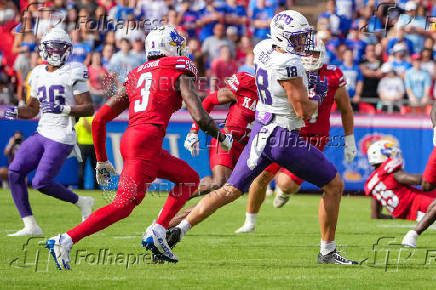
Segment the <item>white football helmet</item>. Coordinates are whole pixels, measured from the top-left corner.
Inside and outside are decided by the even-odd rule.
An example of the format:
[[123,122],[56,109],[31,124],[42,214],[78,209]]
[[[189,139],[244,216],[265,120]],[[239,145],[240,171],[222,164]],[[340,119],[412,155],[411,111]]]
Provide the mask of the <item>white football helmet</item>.
[[66,31],[60,28],[55,27],[48,31],[42,38],[40,42],[39,49],[39,53],[42,59],[48,62],[48,64],[55,66],[61,66],[67,61],[71,54],[72,50],[72,43],[70,38]]
[[272,20],[270,26],[271,33],[270,36],[274,43],[276,45],[287,52],[301,55],[305,55],[306,52],[311,50],[312,42],[312,37],[313,27],[309,25],[307,19],[299,12],[292,10],[286,10],[275,15]]
[[313,45],[312,50],[307,54],[309,55],[302,56],[302,62],[304,67],[306,71],[310,71],[311,72],[319,70],[325,63],[326,61],[326,49],[324,44],[322,40],[317,37],[313,37]]
[[386,161],[388,158],[393,157],[401,158],[402,160],[401,151],[395,144],[388,140],[379,140],[374,143],[369,147],[367,152],[368,158],[369,163],[372,165],[380,164]]
[[170,26],[163,26],[151,31],[147,36],[145,41],[145,45],[146,53],[147,57],[158,55],[173,56],[182,56],[186,54],[186,39],[177,32],[174,27]]

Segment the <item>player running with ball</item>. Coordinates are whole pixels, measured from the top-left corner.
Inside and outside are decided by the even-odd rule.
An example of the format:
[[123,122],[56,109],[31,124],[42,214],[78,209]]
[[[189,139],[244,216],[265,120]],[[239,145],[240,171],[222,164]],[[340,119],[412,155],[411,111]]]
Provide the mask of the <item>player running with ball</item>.
[[[324,64],[326,53],[325,47],[322,41],[314,38],[314,46],[309,56],[303,56],[302,60],[304,67],[310,74],[309,83],[310,95],[313,91],[312,84],[316,78],[326,79],[328,86],[327,94],[325,99],[318,109],[318,113],[306,122],[306,126],[302,128],[300,134],[303,138],[322,152],[329,141],[330,121],[330,114],[333,103],[336,102],[341,114],[345,137],[345,143],[344,154],[347,162],[351,162],[354,158],[357,152],[353,131],[353,113],[346,87],[346,81],[342,72],[337,66]],[[245,233],[254,232],[256,223],[256,219],[263,201],[264,201],[266,192],[266,185],[269,184],[278,172],[277,181],[277,194],[273,202],[274,207],[280,208],[289,201],[290,195],[299,191],[300,187],[304,180],[284,168],[280,169],[279,165],[275,163],[267,168],[256,180],[250,188],[247,205],[245,224],[234,232],[239,233]]]
[[[299,135],[300,128],[305,126],[304,120],[311,118],[321,104],[324,96],[316,95],[311,100],[308,96],[308,82],[306,72],[301,61],[300,55],[309,50],[312,30],[304,16],[294,10],[287,10],[274,16],[271,23],[271,39],[267,39],[261,42],[254,47],[256,75],[256,82],[260,101],[256,109],[256,120],[251,133],[249,141],[245,147],[227,184],[203,197],[190,214],[175,228],[170,232],[170,237],[175,239],[183,237],[189,229],[202,221],[212,214],[219,208],[235,200],[248,190],[251,183],[267,166],[274,162],[316,185],[324,191],[319,208],[319,216],[321,231],[321,248],[318,258],[318,263],[353,264],[358,264],[342,256],[336,251],[335,234],[343,183],[334,165],[326,159],[322,153],[312,145],[305,142]],[[315,89],[316,94],[320,93],[317,89],[318,84]],[[325,83],[319,86],[324,87]]]
[[104,152],[105,134],[104,124],[114,118],[127,108],[129,109],[129,126],[121,139],[121,153],[124,163],[116,195],[112,203],[96,211],[84,222],[63,234],[51,238],[46,243],[58,268],[70,269],[70,253],[72,246],[83,238],[93,234],[128,216],[143,199],[148,186],[158,177],[171,180],[176,183],[167,200],[156,222],[146,230],[142,242],[143,246],[151,250],[157,258],[171,262],[178,262],[177,258],[170,249],[165,238],[166,228],[170,220],[180,210],[199,183],[198,174],[184,161],[170,155],[167,151],[162,149],[162,143],[171,115],[181,107],[183,99],[194,120],[202,130],[218,140],[223,150],[231,150],[232,140],[230,135],[221,134],[218,127],[203,108],[196,92],[193,79],[197,79],[197,70],[194,64],[184,56],[185,39],[177,33],[173,27],[164,26],[150,32],[146,39],[146,50],[148,61],[129,73],[123,87],[97,114],[92,126],[100,129],[93,129],[98,161],[96,171],[99,182],[109,182],[110,176],[114,171]]
[[41,57],[49,64],[36,66],[32,71],[28,81],[31,88],[28,104],[24,106],[9,108],[5,113],[5,117],[12,119],[18,118],[29,119],[34,118],[40,111],[41,115],[38,123],[37,132],[25,140],[16,153],[13,161],[9,166],[9,182],[13,199],[25,225],[23,229],[9,236],[23,236],[42,235],[43,233],[33,216],[31,207],[29,202],[26,181],[26,175],[36,168],[36,173],[32,181],[32,187],[45,194],[76,205],[80,209],[83,221],[91,214],[94,201],[93,197],[80,197],[64,186],[53,181],[76,144],[75,117],[93,116],[94,111],[93,104],[87,87],[88,71],[84,65],[76,62],[66,63],[71,53],[72,42],[69,36],[63,29],[53,28],[42,38],[39,48]]

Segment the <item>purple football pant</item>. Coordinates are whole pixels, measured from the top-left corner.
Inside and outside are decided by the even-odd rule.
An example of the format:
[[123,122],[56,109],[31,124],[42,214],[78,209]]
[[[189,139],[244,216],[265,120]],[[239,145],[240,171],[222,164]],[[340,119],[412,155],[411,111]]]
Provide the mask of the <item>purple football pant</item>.
[[229,179],[227,180],[227,184],[232,185],[244,193],[249,191],[249,188],[254,179],[267,167],[274,162],[287,169],[299,177],[321,188],[331,182],[336,176],[337,170],[333,164],[327,160],[323,153],[299,136],[299,130],[290,131],[281,127],[276,127],[268,139],[265,148],[261,153],[256,166],[251,170],[247,164],[250,154],[252,143],[258,141],[256,136],[262,128],[262,124],[256,121],[250,135],[250,139],[248,143],[245,147]]
[[78,202],[78,196],[64,186],[53,181],[63,165],[68,155],[72,152],[73,146],[60,143],[44,137],[37,133],[35,133],[24,141],[15,154],[13,162],[9,166],[9,183],[12,195],[16,206],[22,218],[33,214],[32,212],[28,197],[28,193],[25,179],[27,174],[36,168],[36,173],[32,181],[33,188],[38,190],[43,193],[57,198],[64,201],[74,203]]

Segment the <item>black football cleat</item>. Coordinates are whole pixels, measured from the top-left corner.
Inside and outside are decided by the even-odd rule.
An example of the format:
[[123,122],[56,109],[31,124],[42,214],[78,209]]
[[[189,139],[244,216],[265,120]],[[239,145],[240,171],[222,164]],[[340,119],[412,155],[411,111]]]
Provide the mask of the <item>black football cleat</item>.
[[325,255],[320,254],[319,252],[318,257],[317,263],[320,264],[336,264],[351,265],[355,265],[359,264],[358,262],[348,259],[340,255],[338,251],[335,248],[335,250]]
[[181,238],[181,229],[177,227],[173,227],[166,230],[166,238],[167,242],[171,249],[173,249],[178,242],[180,242]]

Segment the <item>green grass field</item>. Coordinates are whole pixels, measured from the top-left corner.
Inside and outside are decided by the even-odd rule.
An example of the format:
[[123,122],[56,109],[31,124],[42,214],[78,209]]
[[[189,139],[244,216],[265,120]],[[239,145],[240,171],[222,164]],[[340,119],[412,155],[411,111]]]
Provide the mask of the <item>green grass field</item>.
[[[0,190],[1,229],[0,240],[1,273],[0,288],[47,288],[51,289],[150,288],[158,289],[179,288],[215,289],[220,288],[254,289],[275,288],[317,288],[350,289],[400,288],[433,289],[436,284],[436,231],[432,228],[418,240],[420,248],[415,250],[403,249],[398,245],[403,235],[415,224],[409,221],[393,220],[370,220],[369,215],[369,199],[362,197],[343,197],[337,235],[338,248],[343,251],[345,256],[361,261],[368,259],[359,266],[316,265],[316,259],[319,248],[319,228],[317,218],[317,208],[319,196],[297,195],[282,209],[272,208],[272,197],[268,197],[259,216],[256,234],[235,235],[233,231],[243,224],[246,196],[224,208],[192,230],[174,250],[179,259],[179,264],[150,264],[149,257],[140,246],[141,234],[156,216],[165,200],[163,196],[149,195],[130,217],[93,236],[86,238],[72,248],[72,271],[58,271],[48,256],[47,252],[39,243],[45,239],[12,238],[5,235],[23,227],[8,190]],[[66,204],[35,191],[30,191],[30,198],[34,214],[47,237],[68,230],[80,221],[79,212],[75,206]],[[101,191],[79,192],[96,198],[98,207],[105,204]],[[386,237],[374,245],[380,237]]]

